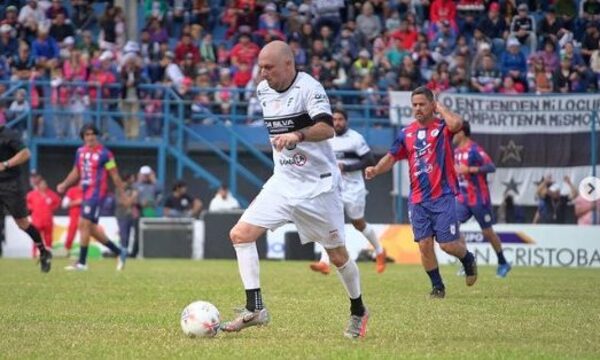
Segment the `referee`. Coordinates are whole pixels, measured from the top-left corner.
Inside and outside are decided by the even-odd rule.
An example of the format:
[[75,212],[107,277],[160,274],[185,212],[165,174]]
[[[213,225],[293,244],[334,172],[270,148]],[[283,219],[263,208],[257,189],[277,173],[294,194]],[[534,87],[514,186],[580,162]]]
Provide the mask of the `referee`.
[[25,193],[20,178],[21,172],[20,167],[30,159],[30,152],[21,141],[20,134],[2,124],[0,127],[0,206],[5,208],[12,217],[20,229],[26,232],[36,245],[40,252],[40,259],[41,271],[45,273],[49,272],[51,268],[51,261],[52,255],[49,249],[46,249],[39,232],[30,222],[28,218],[29,213],[26,206]]

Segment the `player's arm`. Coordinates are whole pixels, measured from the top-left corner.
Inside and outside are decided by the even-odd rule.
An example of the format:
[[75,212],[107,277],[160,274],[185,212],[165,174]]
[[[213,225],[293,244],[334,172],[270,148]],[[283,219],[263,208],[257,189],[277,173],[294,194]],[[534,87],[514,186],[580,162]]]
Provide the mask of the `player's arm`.
[[120,176],[116,167],[116,166],[109,169],[107,169],[109,174],[110,175],[113,182],[118,193],[118,194],[122,194],[124,193],[125,185]]
[[492,173],[496,171],[495,165],[489,156],[484,150],[480,148],[476,148],[473,152],[473,156],[475,157],[477,163],[482,165],[476,166],[470,166],[467,171],[472,174],[483,174]]
[[4,171],[12,167],[18,166],[28,161],[30,157],[30,153],[29,149],[25,148],[24,148],[19,151],[12,157],[6,160],[2,161],[1,171]]
[[372,166],[376,164],[375,158],[374,157],[371,151],[370,151],[365,154],[359,157],[359,161],[353,164],[341,164],[341,171],[345,172],[349,172],[366,169],[368,166]]
[[461,130],[463,122],[461,116],[453,112],[446,107],[438,101],[436,101],[436,110],[445,121],[447,125],[450,132],[455,133]]
[[578,190],[574,185],[571,180],[569,176],[568,175],[563,178],[564,182],[569,186],[570,190],[569,198],[570,200],[574,200],[578,195]]
[[78,166],[74,166],[67,176],[62,182],[57,185],[57,192],[60,194],[64,193],[65,191],[79,179],[79,171],[77,167]]
[[541,199],[544,199],[546,195],[551,182],[551,179],[548,177],[544,177],[538,186],[536,193],[537,197]]
[[301,142],[307,141],[310,142],[318,142],[332,138],[335,134],[333,127],[333,118],[331,114],[323,113],[314,117],[315,124],[313,125],[294,132],[284,134],[276,135],[271,140],[273,145],[278,152],[285,148],[291,148]]
[[365,178],[368,180],[372,179],[377,176],[383,173],[388,172],[392,168],[396,161],[396,159],[391,153],[387,153],[384,157],[380,159],[378,163],[374,166],[368,166],[365,170]]

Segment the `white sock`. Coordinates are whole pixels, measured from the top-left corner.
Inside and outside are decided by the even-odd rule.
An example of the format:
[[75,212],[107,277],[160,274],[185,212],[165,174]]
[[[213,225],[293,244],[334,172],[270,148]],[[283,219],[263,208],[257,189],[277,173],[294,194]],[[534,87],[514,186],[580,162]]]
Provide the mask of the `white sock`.
[[374,248],[375,254],[378,255],[382,253],[383,249],[380,244],[376,233],[372,226],[369,225],[371,224],[367,224],[365,228],[363,229],[362,234],[364,235]]
[[260,281],[259,276],[260,272],[259,265],[259,258],[255,241],[250,243],[246,243],[234,244],[235,251],[236,251],[238,266],[242,281],[245,289],[256,289],[260,288]]
[[320,262],[326,263],[328,265],[330,264],[330,260],[327,251],[323,248],[322,247]]
[[348,294],[349,298],[354,299],[358,298],[361,294],[360,283],[360,277],[359,270],[354,260],[349,259],[345,264],[337,269],[337,272]]

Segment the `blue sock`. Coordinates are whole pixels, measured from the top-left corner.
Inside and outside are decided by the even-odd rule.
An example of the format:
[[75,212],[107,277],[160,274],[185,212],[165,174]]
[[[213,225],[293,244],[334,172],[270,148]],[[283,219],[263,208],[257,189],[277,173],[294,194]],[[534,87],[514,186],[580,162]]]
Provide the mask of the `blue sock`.
[[79,260],[79,264],[84,265],[86,264],[88,249],[88,247],[86,246],[82,246],[80,247]]
[[461,259],[460,260],[463,265],[463,266],[466,270],[466,268],[472,261],[474,261],[474,257],[472,253],[468,251],[467,251],[466,255]]
[[501,249],[498,253],[497,251],[498,263],[499,265],[503,265],[507,263],[507,262],[503,254],[503,252]]
[[103,244],[107,247],[115,254],[118,256],[121,255],[121,249],[113,242],[109,240],[106,244]]
[[435,269],[428,271],[427,272],[427,273],[430,278],[432,285],[433,288],[441,289],[445,289],[441,276],[439,272],[439,268],[435,268]]

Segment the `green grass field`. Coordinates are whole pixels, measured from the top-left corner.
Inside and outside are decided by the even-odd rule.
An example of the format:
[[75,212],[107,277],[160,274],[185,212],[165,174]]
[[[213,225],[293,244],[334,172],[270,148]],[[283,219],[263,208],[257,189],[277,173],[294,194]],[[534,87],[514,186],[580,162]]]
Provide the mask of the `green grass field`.
[[231,317],[232,309],[246,301],[234,261],[179,261],[139,260],[130,262],[125,272],[117,273],[111,260],[92,261],[88,273],[69,273],[63,270],[66,260],[55,261],[53,271],[45,276],[32,261],[1,259],[0,264],[0,359],[51,358],[169,359],[173,358],[278,359],[455,358],[508,358],[512,359],[541,358],[600,358],[600,298],[597,291],[600,284],[600,270],[544,268],[515,268],[506,280],[497,279],[491,267],[481,268],[479,281],[474,288],[467,288],[451,266],[442,269],[447,288],[447,298],[443,300],[428,300],[429,281],[419,266],[392,265],[383,275],[377,275],[371,264],[361,264],[364,298],[371,311],[368,336],[361,341],[352,341],[341,336],[347,320],[349,305],[337,276],[311,273],[306,262],[262,262],[261,274],[264,299],[272,315],[272,324],[263,328],[252,328],[237,334],[221,334],[211,339],[189,339],[180,331],[179,316],[184,306],[195,300],[206,300],[216,304],[225,320]]

